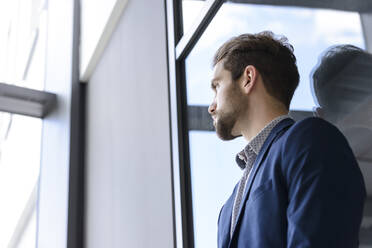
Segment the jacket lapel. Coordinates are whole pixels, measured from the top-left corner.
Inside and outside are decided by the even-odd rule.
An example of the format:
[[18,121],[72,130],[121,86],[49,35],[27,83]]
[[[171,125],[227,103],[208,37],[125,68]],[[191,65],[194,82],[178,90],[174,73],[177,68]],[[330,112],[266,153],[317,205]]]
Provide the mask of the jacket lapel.
[[293,124],[294,120],[287,118],[278,123],[273,129],[265,141],[252,167],[252,171],[250,173],[248,180],[242,199],[235,226],[233,232],[232,238],[230,241],[229,247],[235,235],[236,228],[239,224],[239,223],[241,216],[242,210],[244,207],[251,188],[253,182],[255,178],[257,172],[265,155],[274,139],[278,134],[281,131],[285,128]]

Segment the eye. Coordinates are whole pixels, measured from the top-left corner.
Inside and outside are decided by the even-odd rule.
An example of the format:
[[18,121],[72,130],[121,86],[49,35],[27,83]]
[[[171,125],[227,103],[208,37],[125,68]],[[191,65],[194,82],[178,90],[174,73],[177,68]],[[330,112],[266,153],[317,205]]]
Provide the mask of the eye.
[[219,85],[220,87],[219,82],[216,81],[212,82],[211,87],[211,88],[215,93],[216,91],[219,87]]

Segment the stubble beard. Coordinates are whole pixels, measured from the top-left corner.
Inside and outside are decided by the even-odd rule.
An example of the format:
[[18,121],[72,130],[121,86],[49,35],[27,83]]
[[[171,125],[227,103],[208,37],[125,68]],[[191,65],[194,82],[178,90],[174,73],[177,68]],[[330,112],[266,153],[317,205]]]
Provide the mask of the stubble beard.
[[232,130],[236,121],[234,117],[235,116],[229,116],[221,117],[216,123],[216,127],[215,125],[217,135],[221,140],[225,140],[225,141],[234,139],[240,136],[236,136],[232,135]]
[[218,137],[222,140],[229,141],[227,140],[232,140],[243,135],[239,134],[240,135],[234,135],[233,136],[232,131],[236,123],[238,118],[241,114],[243,109],[242,110],[242,105],[237,100],[239,99],[234,99],[236,100],[233,105],[234,106],[232,111],[228,113],[221,113],[221,114],[218,119],[217,118],[215,124],[215,129]]
[[240,135],[232,135],[232,131],[239,117],[243,113],[244,105],[241,103],[244,101],[243,97],[236,86],[232,86],[232,88],[227,97],[230,99],[230,111],[226,112],[221,112],[216,120],[215,120],[214,124],[216,131],[218,137],[222,140],[232,140],[243,135],[239,134]]

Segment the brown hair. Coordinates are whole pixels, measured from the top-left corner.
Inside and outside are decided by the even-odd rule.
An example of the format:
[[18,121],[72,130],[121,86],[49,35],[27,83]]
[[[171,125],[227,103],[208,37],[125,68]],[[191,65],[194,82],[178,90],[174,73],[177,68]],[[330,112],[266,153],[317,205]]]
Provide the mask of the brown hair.
[[269,31],[266,31],[255,34],[244,34],[232,38],[223,44],[217,51],[213,60],[213,67],[220,61],[224,59],[223,63],[225,69],[231,72],[232,78],[235,81],[240,78],[246,66],[253,65],[259,72],[263,80],[264,86],[269,94],[284,104],[288,109],[295,90],[297,88],[299,80],[299,75],[296,63],[296,58],[293,52],[293,47],[288,42],[287,38],[282,36],[278,39],[275,38],[273,33]]

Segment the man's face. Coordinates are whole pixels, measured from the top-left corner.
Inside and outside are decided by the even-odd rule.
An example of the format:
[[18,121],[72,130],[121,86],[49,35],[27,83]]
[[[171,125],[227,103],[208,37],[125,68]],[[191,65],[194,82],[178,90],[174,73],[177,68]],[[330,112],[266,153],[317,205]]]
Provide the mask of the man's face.
[[212,102],[208,109],[208,113],[209,112],[213,119],[213,125],[215,126],[216,132],[220,139],[225,140],[231,140],[242,135],[238,130],[235,130],[237,121],[245,107],[244,101],[244,96],[239,87],[237,82],[233,82],[232,80],[230,71],[226,70],[223,65],[223,60],[218,62],[214,68],[213,79],[212,77],[211,87],[215,94]]

